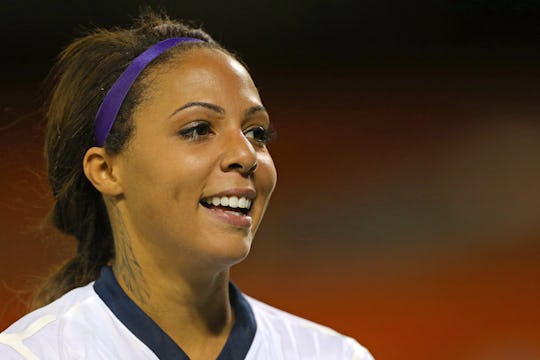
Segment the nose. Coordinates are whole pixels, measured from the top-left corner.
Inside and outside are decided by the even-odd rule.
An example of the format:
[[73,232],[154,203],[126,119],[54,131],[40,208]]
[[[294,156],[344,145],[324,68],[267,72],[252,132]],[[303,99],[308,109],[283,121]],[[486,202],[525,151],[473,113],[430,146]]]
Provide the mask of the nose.
[[224,150],[221,163],[222,170],[226,172],[236,171],[244,176],[248,176],[255,172],[258,166],[257,159],[257,154],[253,145],[247,137],[240,131],[234,135],[230,136],[225,139]]

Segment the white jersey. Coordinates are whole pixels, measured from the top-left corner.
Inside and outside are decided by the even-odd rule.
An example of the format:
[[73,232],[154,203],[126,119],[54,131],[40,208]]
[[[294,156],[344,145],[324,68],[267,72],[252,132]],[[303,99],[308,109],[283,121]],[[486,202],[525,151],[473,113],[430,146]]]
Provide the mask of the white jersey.
[[[117,282],[110,268],[104,267],[97,281],[71,291],[52,303],[25,316],[0,334],[0,356],[1,360],[22,359],[32,360],[39,359],[139,359],[143,360],[170,359],[189,359],[179,346],[125,294]],[[372,360],[370,353],[353,339],[339,334],[330,329],[279,310],[242,294],[232,283],[230,289],[231,303],[235,312],[235,322],[228,339],[218,358],[220,360],[240,359],[259,360],[324,359]]]

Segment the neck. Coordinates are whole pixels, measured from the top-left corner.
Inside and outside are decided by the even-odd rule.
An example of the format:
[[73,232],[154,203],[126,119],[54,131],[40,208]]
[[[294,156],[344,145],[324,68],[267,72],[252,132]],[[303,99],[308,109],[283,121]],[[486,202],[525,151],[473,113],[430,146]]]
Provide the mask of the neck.
[[199,359],[216,358],[223,347],[233,326],[234,317],[229,298],[229,271],[227,270],[205,279],[200,278],[195,279],[173,274],[169,271],[162,271],[158,268],[141,264],[137,267],[128,268],[117,261],[112,268],[120,285],[129,297],[166,333],[185,351],[191,359]]
[[189,325],[200,325],[201,329],[206,329],[212,333],[219,332],[219,318],[223,318],[223,322],[227,323],[230,318],[231,310],[228,285],[229,279],[229,271],[227,270],[204,279],[187,277],[177,274],[144,264],[129,267],[123,265],[119,262],[114,262],[113,271],[119,283],[126,293],[148,314],[152,317],[170,319],[179,324],[179,316],[185,315],[189,320]]
[[116,255],[113,265],[113,271],[118,282],[127,295],[174,341],[181,347],[191,359],[201,359],[216,358],[223,347],[233,326],[234,317],[229,298],[229,268],[224,268],[210,272],[207,267],[182,264],[173,264],[165,260],[141,255],[146,253],[144,248],[135,238],[122,231],[122,227],[116,227],[115,236]]

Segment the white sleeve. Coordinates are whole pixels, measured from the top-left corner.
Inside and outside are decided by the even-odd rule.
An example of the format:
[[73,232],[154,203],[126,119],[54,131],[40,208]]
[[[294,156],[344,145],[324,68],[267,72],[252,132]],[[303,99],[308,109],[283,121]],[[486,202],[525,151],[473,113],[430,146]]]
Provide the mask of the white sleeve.
[[10,346],[2,343],[0,343],[0,359],[5,360],[25,360],[28,358],[26,358],[19,352]]
[[[0,354],[2,355],[1,359],[14,359],[39,360],[32,345],[35,345],[34,335],[41,331],[56,320],[56,316],[52,315],[45,315],[35,319],[27,318],[35,321],[25,326],[21,323],[17,322],[2,333],[0,333]],[[45,348],[47,349],[51,347],[45,340]],[[21,328],[17,328],[19,324],[21,324]]]
[[349,358],[352,360],[374,360],[374,358],[368,350],[357,342],[354,338],[347,337],[346,342],[349,347],[351,350],[351,354]]
[[2,338],[1,338],[3,334],[0,334],[0,359],[5,360],[25,360],[32,359],[30,360],[38,359],[38,358],[35,354],[31,353],[23,354],[18,351],[14,348],[13,347],[2,342]]

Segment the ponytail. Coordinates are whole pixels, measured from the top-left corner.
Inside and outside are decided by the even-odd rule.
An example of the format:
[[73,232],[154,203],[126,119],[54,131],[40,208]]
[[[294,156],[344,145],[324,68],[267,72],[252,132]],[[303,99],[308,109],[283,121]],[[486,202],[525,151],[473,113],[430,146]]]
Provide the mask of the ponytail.
[[[82,168],[83,159],[87,150],[94,145],[94,122],[96,114],[106,92],[130,62],[147,48],[162,40],[173,37],[188,37],[202,39],[204,43],[177,46],[174,51],[180,51],[192,46],[204,46],[222,49],[203,31],[169,19],[166,15],[160,15],[146,11],[131,29],[97,30],[71,43],[60,55],[47,80],[51,88],[46,114],[47,126],[45,138],[45,155],[49,181],[54,197],[52,220],[58,230],[74,237],[78,243],[76,256],[66,262],[48,278],[38,290],[31,304],[34,309],[48,304],[74,288],[82,286],[97,279],[101,268],[114,258],[114,240],[108,214],[102,196],[87,179]],[[109,154],[120,153],[133,133],[132,112],[142,95],[145,72],[168,59],[166,52],[148,66],[129,91],[121,107],[104,147]]]
[[100,193],[92,187],[88,181],[81,181],[82,190],[72,186],[60,196],[57,196],[52,215],[52,219],[56,228],[67,234],[72,235],[77,239],[78,243],[76,256],[61,265],[38,289],[31,304],[31,309],[35,309],[45,305],[60,297],[67,292],[77,287],[83,286],[97,279],[101,268],[107,264],[114,256],[114,245],[111,228],[104,203]]

